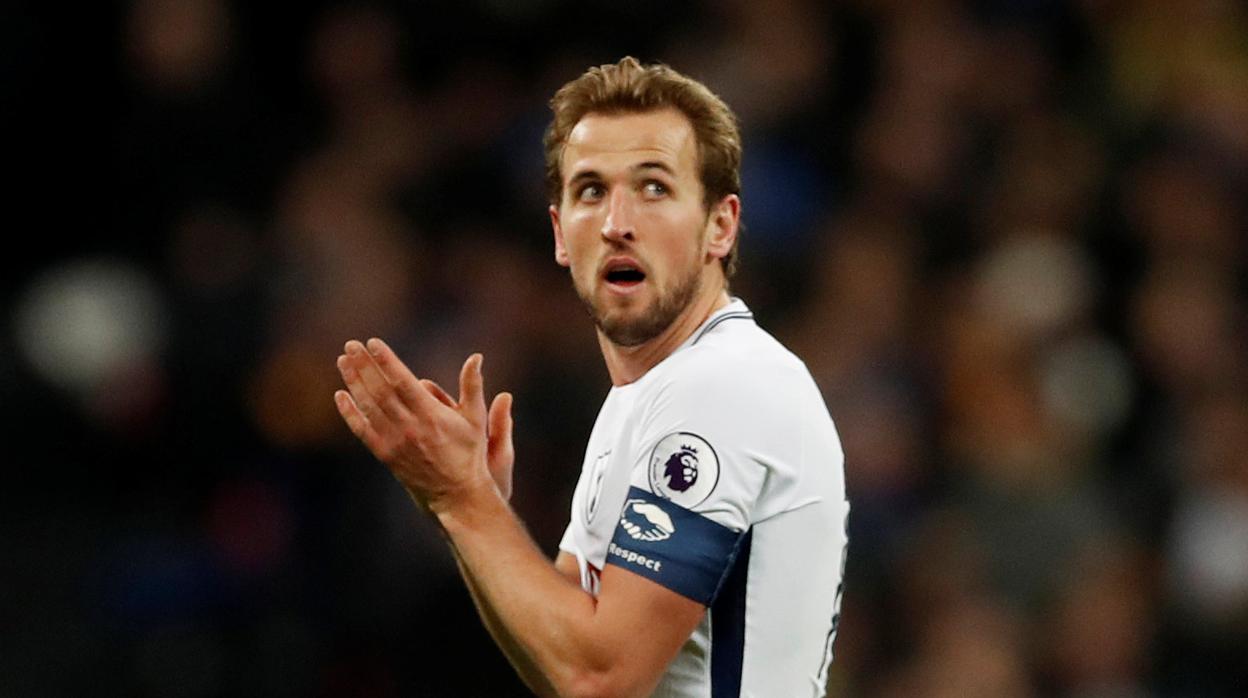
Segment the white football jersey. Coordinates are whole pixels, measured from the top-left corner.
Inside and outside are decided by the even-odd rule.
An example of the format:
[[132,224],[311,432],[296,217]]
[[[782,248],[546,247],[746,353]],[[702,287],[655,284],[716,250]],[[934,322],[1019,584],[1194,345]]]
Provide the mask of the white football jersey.
[[839,615],[848,515],[840,441],[818,388],[802,362],[756,324],[744,302],[737,299],[709,318],[682,346],[632,384],[612,388],[595,423],[572,504],[571,520],[559,547],[576,557],[584,589],[596,595],[603,565],[618,565],[705,605],[709,611],[668,668],[653,695],[686,698],[693,696],[823,696]]

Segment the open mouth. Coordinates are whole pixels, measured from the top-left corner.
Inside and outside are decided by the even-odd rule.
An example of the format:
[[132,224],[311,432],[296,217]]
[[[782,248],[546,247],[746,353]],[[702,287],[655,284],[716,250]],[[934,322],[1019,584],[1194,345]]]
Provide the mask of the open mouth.
[[630,261],[622,261],[613,262],[608,265],[604,277],[608,284],[619,287],[628,288],[634,287],[642,283],[647,276],[640,267]]
[[625,267],[608,271],[606,277],[608,281],[612,283],[625,285],[639,283],[644,280],[645,274],[638,269]]

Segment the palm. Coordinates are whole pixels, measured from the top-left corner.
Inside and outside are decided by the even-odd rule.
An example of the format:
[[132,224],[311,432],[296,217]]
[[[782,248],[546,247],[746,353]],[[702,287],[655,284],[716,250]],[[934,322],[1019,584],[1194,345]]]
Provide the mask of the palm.
[[[509,499],[512,491],[512,478],[514,459],[511,410],[512,396],[508,393],[501,393],[495,397],[488,410],[487,425],[487,465],[492,478],[505,500]],[[456,401],[436,383],[428,379],[422,379],[420,383],[444,404],[456,410],[470,422],[470,418],[466,412],[471,406],[465,405],[463,399]]]
[[348,389],[335,392],[337,408],[351,430],[421,503],[430,507],[472,490],[488,476],[502,496],[510,496],[513,453],[512,443],[511,394],[501,392],[486,409],[480,353],[469,357],[460,372],[460,398],[455,400],[433,381],[418,379],[380,339],[372,339],[368,348],[356,340],[347,342],[337,364]]

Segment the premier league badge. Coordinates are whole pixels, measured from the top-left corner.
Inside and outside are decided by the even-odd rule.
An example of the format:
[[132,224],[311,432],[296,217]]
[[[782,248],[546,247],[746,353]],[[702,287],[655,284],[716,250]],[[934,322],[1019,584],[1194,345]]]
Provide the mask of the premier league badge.
[[649,464],[649,481],[653,493],[687,508],[692,508],[706,499],[714,489],[719,475],[719,464],[717,455],[709,443],[698,435],[687,432],[676,432],[661,439],[652,451]]

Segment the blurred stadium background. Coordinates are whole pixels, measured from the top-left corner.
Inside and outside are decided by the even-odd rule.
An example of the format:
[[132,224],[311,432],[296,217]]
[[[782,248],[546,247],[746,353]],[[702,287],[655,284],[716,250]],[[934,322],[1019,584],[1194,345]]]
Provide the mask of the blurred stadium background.
[[829,696],[1231,696],[1248,683],[1248,13],[1238,1],[879,0],[580,3],[559,0],[265,4],[209,0],[138,0],[82,10],[32,5],[0,9],[9,251],[0,260],[0,420],[6,436],[0,515],[0,696],[523,696],[523,690],[477,621],[442,540],[341,425],[332,406],[336,352],[347,337],[385,336],[424,374],[449,383],[469,351],[484,351],[488,388],[516,393],[516,507],[545,551],[554,552],[595,411],[609,384],[588,323],[552,255],[542,190],[540,138],[553,89],[585,68],[630,54],[667,62],[709,83],[741,116],[746,144],[743,270],[733,284],[766,326],[808,361],[842,430],[853,511],[847,590]]

